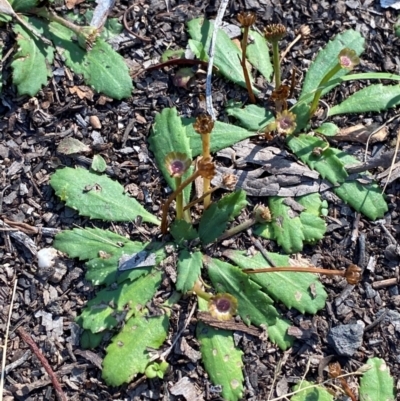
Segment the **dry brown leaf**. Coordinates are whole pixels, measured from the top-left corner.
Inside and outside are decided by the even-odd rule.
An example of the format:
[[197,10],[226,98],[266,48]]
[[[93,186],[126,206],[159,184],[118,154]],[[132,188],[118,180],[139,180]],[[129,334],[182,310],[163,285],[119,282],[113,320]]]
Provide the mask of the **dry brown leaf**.
[[66,8],[70,10],[71,9],[72,9],[77,5],[84,2],[86,0],[66,0],[65,2]]
[[357,142],[365,144],[367,143],[368,139],[374,131],[378,129],[378,131],[372,135],[369,142],[371,143],[379,142],[385,140],[387,136],[387,127],[381,127],[379,130],[377,124],[372,124],[369,126],[365,126],[362,124],[358,124],[354,126],[342,129],[334,138],[335,140],[344,141]]
[[85,99],[85,98],[89,100],[93,100],[93,96],[94,96],[93,92],[89,87],[81,85],[82,86],[74,86],[68,89],[71,94],[76,94],[81,100]]

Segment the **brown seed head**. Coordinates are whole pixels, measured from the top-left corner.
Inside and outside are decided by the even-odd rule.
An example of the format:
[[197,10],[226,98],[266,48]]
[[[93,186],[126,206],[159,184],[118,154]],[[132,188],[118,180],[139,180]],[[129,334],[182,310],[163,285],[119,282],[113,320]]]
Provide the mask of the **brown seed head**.
[[231,320],[232,316],[236,314],[238,303],[236,298],[230,294],[226,293],[216,294],[209,302],[208,305],[208,309],[211,315],[219,320]]
[[255,218],[258,223],[264,223],[271,222],[272,218],[272,216],[269,208],[261,204],[257,204],[259,205],[256,205],[253,211],[254,215]]
[[236,176],[232,174],[224,174],[222,178],[222,186],[227,189],[231,191],[232,191],[235,189],[237,181],[238,181],[237,176]]
[[303,39],[309,36],[311,32],[310,27],[307,25],[301,25],[299,29],[299,33]]
[[210,179],[210,180],[214,177],[216,173],[215,169],[215,165],[211,157],[205,157],[207,158],[202,158],[198,161],[197,166],[198,171],[199,170],[200,174],[203,178]]
[[340,364],[338,362],[334,362],[334,363],[329,364],[329,376],[333,378],[336,378],[341,375],[342,372]]
[[296,122],[296,115],[288,110],[284,110],[282,113],[278,112],[277,115],[275,122],[273,123],[268,126],[269,128],[273,128],[281,135],[288,135],[292,134],[295,130],[297,125]]
[[249,27],[253,25],[256,21],[256,16],[254,12],[248,11],[241,11],[237,16],[237,18],[242,27]]
[[193,125],[195,131],[200,134],[208,134],[212,132],[214,126],[214,122],[211,117],[211,116],[203,114],[197,117],[196,120]]
[[165,156],[165,166],[169,173],[171,177],[181,177],[189,168],[191,164],[191,160],[187,156],[186,154],[178,152],[171,152]]
[[352,70],[360,63],[360,60],[356,53],[353,49],[346,48],[342,50],[341,51],[338,56],[340,65],[343,69]]
[[282,39],[286,34],[286,27],[281,24],[269,24],[271,25],[267,25],[264,29],[264,35],[267,41],[270,42],[276,42]]
[[362,269],[356,265],[352,264],[350,265],[349,265],[345,273],[345,277],[348,283],[352,285],[356,285],[360,282]]

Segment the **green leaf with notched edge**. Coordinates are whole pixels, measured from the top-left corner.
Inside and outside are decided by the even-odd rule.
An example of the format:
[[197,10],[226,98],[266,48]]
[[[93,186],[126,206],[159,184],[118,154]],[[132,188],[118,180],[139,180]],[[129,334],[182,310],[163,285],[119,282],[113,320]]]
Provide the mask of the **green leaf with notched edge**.
[[311,382],[306,381],[302,380],[301,383],[296,385],[293,389],[293,391],[297,391],[303,389],[305,389],[296,394],[291,397],[290,401],[333,401],[334,399],[332,395],[322,386],[315,386],[315,384]]
[[[174,190],[176,187],[175,179],[171,177],[165,165],[165,157],[172,152],[179,152],[184,154],[190,159],[192,159],[192,151],[190,143],[187,137],[185,128],[182,124],[182,119],[178,116],[176,108],[164,108],[162,112],[156,115],[152,131],[149,137],[150,150],[153,152],[156,159],[157,164],[169,186]],[[190,185],[184,189],[184,198],[187,203],[189,199],[191,186]],[[183,180],[191,175],[193,168],[191,167],[183,176]],[[196,133],[200,140],[201,140],[200,135]]]
[[[325,48],[319,51],[316,58],[307,71],[301,93],[300,100],[306,96],[309,102],[311,102],[313,98],[313,93],[318,87],[324,76],[338,64],[338,56],[341,50],[345,48],[353,49],[359,56],[364,50],[365,40],[359,32],[349,29],[342,33],[335,36],[333,40],[329,41]],[[349,72],[349,70],[341,69],[332,79],[345,75]],[[339,84],[337,83],[324,89],[322,93],[325,94]]]
[[[200,349],[202,356],[202,361],[211,380],[214,385],[220,385],[222,388],[221,396],[228,401],[237,401],[243,397],[243,385],[242,358],[243,352],[235,346],[232,331],[216,329],[199,321],[196,328],[196,336],[200,344]],[[207,302],[199,298],[199,310],[207,311]]]
[[[215,48],[214,64],[222,75],[233,82],[245,88],[246,86],[241,63],[241,53],[238,47],[233,43],[229,37],[223,30],[219,29],[217,36]],[[189,35],[190,35],[194,42],[189,41],[189,45],[198,58],[204,61],[208,61],[208,57],[207,54],[214,29],[214,23],[202,18],[198,18],[187,22]],[[254,93],[258,94],[260,90],[253,88]],[[252,82],[252,78],[250,74],[250,79]],[[202,46],[199,46],[199,41]],[[196,42],[195,46],[192,45]]]
[[267,326],[268,339],[275,344],[279,346],[280,349],[284,351],[291,347],[295,341],[295,337],[288,335],[288,329],[292,326],[291,322],[278,316],[276,319],[276,324]]
[[388,85],[376,84],[374,85],[370,85],[351,95],[341,103],[329,109],[328,116],[332,116],[340,114],[359,113],[374,111],[376,112],[394,107],[400,104],[400,85]]
[[359,391],[360,401],[394,401],[396,398],[394,380],[390,373],[389,368],[383,359],[377,358],[372,358],[367,361],[367,363],[371,368],[364,373],[360,380],[360,387]]
[[162,271],[153,270],[152,272],[133,281],[128,280],[118,285],[115,289],[106,288],[96,293],[96,297],[88,302],[81,314],[76,321],[84,328],[96,333],[116,327],[118,323],[124,321],[137,314],[142,310],[147,302],[152,299],[161,282]]
[[216,203],[214,203],[204,212],[199,225],[199,237],[204,245],[212,242],[220,236],[224,232],[229,221],[236,217],[247,204],[245,191],[239,190],[225,196]]
[[330,147],[319,156],[313,154],[313,150],[317,148],[324,148],[328,144],[320,138],[304,134],[300,134],[298,137],[293,136],[287,137],[287,143],[290,148],[296,155],[298,157],[311,168],[318,171],[322,177],[328,180],[333,184],[336,185],[346,180],[348,175],[341,160],[336,155]]
[[181,292],[185,293],[191,290],[198,279],[201,273],[202,263],[202,252],[190,252],[184,249],[179,252],[177,267],[177,276],[176,289]]
[[268,295],[261,291],[261,287],[250,279],[249,275],[241,272],[239,268],[228,263],[205,256],[203,260],[207,268],[210,279],[217,293],[229,293],[238,299],[238,313],[246,324],[252,323],[259,326],[263,324],[271,325],[275,324],[278,314],[276,310],[272,305],[273,301]]
[[17,36],[18,50],[13,56],[13,61],[11,64],[13,71],[13,83],[17,86],[18,94],[23,95],[35,96],[43,86],[47,84],[51,72],[48,64],[53,63],[54,53],[52,47],[44,45],[41,40],[36,38],[23,27],[16,23],[13,29]]
[[95,285],[107,284],[111,284],[115,282],[121,282],[127,279],[133,280],[142,275],[148,273],[151,267],[139,267],[121,272],[118,271],[118,263],[120,258],[124,255],[133,255],[140,252],[146,252],[150,255],[155,253],[155,265],[157,265],[166,257],[163,249],[161,243],[144,243],[131,241],[125,237],[115,234],[109,231],[96,228],[88,228],[82,229],[74,228],[76,229],[63,231],[56,236],[54,243],[55,248],[67,254],[72,258],[78,257],[81,260],[88,260],[86,266],[88,270],[85,277]]
[[243,108],[241,103],[235,102],[237,103],[231,103],[226,109],[227,114],[235,118],[239,121],[240,125],[249,130],[254,131],[260,131],[264,129],[267,125],[275,120],[274,114],[268,110],[264,107],[259,106],[252,104],[248,105]]
[[247,45],[246,52],[246,56],[248,60],[265,78],[269,83],[272,77],[273,71],[273,67],[270,59],[269,50],[266,40],[264,36],[253,30],[249,30],[249,37],[253,40]]
[[326,231],[326,225],[325,220],[321,218],[323,206],[320,194],[318,193],[313,193],[294,198],[296,202],[305,207],[305,210],[300,213],[300,220],[302,224],[302,229],[305,239],[303,240],[307,243],[314,243],[319,240],[322,239]]
[[322,125],[315,129],[314,130],[314,131],[321,134],[325,136],[334,136],[338,134],[340,129],[339,128],[336,124],[328,122],[325,123],[321,124]]
[[173,237],[175,241],[176,244],[180,244],[184,242],[185,241],[191,241],[197,238],[198,238],[198,234],[197,230],[193,227],[193,225],[189,223],[184,220],[175,220],[170,226],[170,233]]
[[[211,152],[216,152],[252,136],[258,135],[257,133],[249,131],[240,127],[233,125],[217,121],[216,120],[211,135]],[[199,156],[202,152],[202,147],[201,136],[194,130],[193,125],[194,119],[190,118],[182,118],[182,122],[186,130],[186,134],[189,139],[193,157]]]
[[135,199],[130,197],[124,193],[124,189],[119,183],[104,175],[99,175],[79,167],[75,169],[67,167],[58,170],[52,175],[50,183],[58,196],[70,207],[78,211],[80,215],[89,217],[93,219],[99,219],[109,221],[129,221],[134,220],[140,215],[144,221],[155,224],[159,224],[157,217],[145,210]]
[[94,88],[95,90],[113,98],[119,100],[130,96],[133,88],[132,81],[130,77],[128,68],[123,58],[116,52],[101,38],[97,38],[92,50],[88,52],[81,48],[74,38],[75,34],[67,28],[55,22],[50,22],[48,34],[67,64],[76,74],[82,74],[86,83]]
[[[255,282],[269,295],[274,299],[279,301],[289,308],[295,308],[302,313],[307,313],[314,314],[325,306],[327,295],[322,284],[320,282],[317,275],[310,273],[284,272],[276,272],[272,273],[261,273],[248,275],[251,280]],[[242,269],[251,269],[268,268],[270,265],[265,260],[261,253],[257,253],[253,256],[248,256],[244,251],[238,251],[228,250],[222,254],[236,264]],[[267,253],[277,266],[289,266],[288,260],[288,256],[271,253]]]
[[113,337],[112,342],[106,349],[107,354],[104,358],[102,376],[108,385],[113,386],[118,386],[124,383],[129,383],[139,373],[144,373],[151,360],[149,349],[158,349],[164,342],[167,336],[169,325],[169,318],[167,314],[156,316],[147,316],[148,311],[144,309],[141,314],[135,317],[130,318],[123,327],[120,333]]

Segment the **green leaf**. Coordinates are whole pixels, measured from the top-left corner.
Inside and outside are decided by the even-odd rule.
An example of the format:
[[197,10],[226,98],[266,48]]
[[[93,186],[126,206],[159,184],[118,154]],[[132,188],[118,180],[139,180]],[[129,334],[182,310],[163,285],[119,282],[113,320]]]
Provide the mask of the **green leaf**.
[[[217,121],[216,120],[211,135],[211,152],[216,152],[252,136],[258,135],[257,133],[249,131],[237,126]],[[201,136],[194,130],[193,125],[194,119],[190,118],[182,118],[182,122],[186,129],[186,134],[189,139],[193,157],[199,156],[202,152],[202,147]]]
[[67,167],[66,168],[58,170],[52,175],[50,183],[58,196],[70,207],[78,211],[83,216],[87,216],[93,219],[98,219],[110,221],[130,221],[135,219],[140,215],[144,221],[155,224],[159,224],[159,220],[152,214],[148,212],[134,199],[124,194],[124,188],[117,182],[104,175],[99,175],[81,168],[74,169]]
[[33,8],[38,6],[39,2],[38,0],[10,0],[9,2],[15,12],[19,13],[23,13],[28,12]]
[[89,330],[83,330],[80,340],[80,346],[85,349],[93,349],[100,345],[103,338],[108,331],[104,332],[105,331],[98,333],[93,333]]
[[390,374],[389,368],[383,359],[377,358],[371,358],[366,363],[372,368],[364,373],[360,380],[360,390],[359,388],[360,401],[394,401],[396,398],[394,383],[393,377]]
[[163,379],[163,378],[169,367],[169,366],[168,362],[164,361],[163,361],[159,363],[157,362],[153,362],[148,365],[144,372],[147,378],[151,379],[154,378],[159,377],[157,378]]
[[[309,98],[309,102],[311,102],[313,97],[313,93],[318,87],[324,76],[338,64],[338,56],[341,50],[345,48],[353,49],[359,56],[364,50],[364,46],[365,40],[359,32],[350,29],[336,36],[333,40],[328,42],[325,48],[320,51],[308,70],[305,77],[301,93],[300,100],[306,96],[312,94]],[[338,78],[348,73],[348,70],[342,69],[332,78]],[[325,88],[322,93],[325,94],[338,85],[334,84]]]
[[160,284],[162,275],[161,271],[153,270],[153,272],[136,280],[132,281],[128,280],[119,285],[114,289],[106,288],[98,292],[95,298],[89,301],[76,321],[85,329],[90,330],[95,334],[104,330],[109,330],[117,326],[118,322],[129,319],[132,315],[137,315],[147,302],[151,300]]
[[321,134],[325,136],[333,136],[337,135],[339,131],[339,127],[338,126],[332,123],[329,122],[325,123],[324,123],[319,127],[313,130],[316,132]]
[[277,344],[281,350],[285,351],[293,345],[295,338],[288,334],[288,328],[292,325],[290,321],[283,319],[278,316],[274,325],[268,326],[267,331],[268,335],[268,339],[275,344]]
[[269,83],[272,77],[273,71],[273,67],[270,58],[269,53],[269,49],[266,40],[264,36],[253,30],[249,30],[249,35],[253,40],[253,42],[249,44],[246,49],[246,56],[249,61],[265,78]]
[[[298,393],[291,397],[291,401],[333,401],[334,399],[332,395],[322,386],[315,386],[314,383],[306,381],[301,381],[301,383],[297,385],[292,389],[295,391],[303,389],[305,390]],[[378,399],[375,400],[378,401]]]
[[196,229],[189,223],[184,220],[176,220],[171,224],[170,229],[170,233],[173,237],[175,241],[176,244],[182,244],[184,240],[185,241],[191,241],[199,237]]
[[175,59],[184,58],[185,53],[185,49],[166,49],[161,56],[161,62],[163,63],[169,60],[170,59]]
[[14,54],[11,66],[13,70],[13,83],[17,86],[18,94],[23,95],[35,96],[43,86],[47,84],[51,72],[49,66],[53,61],[54,55],[53,48],[49,46],[45,46],[41,41],[37,39],[23,27],[17,23],[13,29],[17,35],[18,51]]
[[102,376],[108,385],[113,386],[118,386],[124,383],[129,383],[139,373],[144,373],[150,361],[149,348],[158,349],[163,343],[167,336],[169,325],[169,319],[166,314],[150,317],[146,316],[147,312],[145,309],[140,316],[134,317],[128,320],[119,334],[114,337],[111,344],[106,349],[107,354],[104,358]]
[[321,156],[314,155],[313,150],[317,148],[325,148],[328,143],[319,138],[304,134],[302,134],[296,137],[292,136],[287,138],[287,143],[290,148],[296,155],[298,157],[311,168],[318,171],[322,177],[328,180],[333,184],[336,185],[341,182],[345,181],[348,175],[341,160],[337,156],[331,148],[329,148],[323,152]]
[[[156,115],[152,132],[149,138],[150,150],[154,153],[157,164],[169,186],[173,189],[176,189],[176,184],[175,179],[171,177],[165,165],[165,157],[172,152],[178,152],[186,154],[189,159],[192,159],[192,151],[189,140],[186,136],[186,130],[182,124],[182,120],[178,116],[176,108],[164,108],[162,112]],[[190,185],[184,191],[184,198],[187,203],[190,196]],[[190,168],[183,176],[183,180],[193,173],[193,168]],[[196,135],[200,138],[199,134]]]
[[204,262],[207,266],[210,279],[217,293],[228,293],[236,297],[238,301],[238,313],[246,324],[252,323],[259,326],[263,324],[272,325],[276,323],[276,318],[278,314],[276,310],[272,305],[273,301],[269,296],[261,291],[259,286],[254,281],[250,280],[249,275],[241,272],[239,268],[228,263],[204,256]]
[[[250,279],[255,282],[269,295],[274,299],[279,301],[289,308],[295,308],[302,313],[307,313],[314,314],[325,306],[327,295],[317,275],[310,273],[284,272],[275,272],[273,273],[266,273],[252,274],[248,275]],[[253,269],[266,268],[270,266],[265,260],[261,253],[257,253],[252,256],[248,256],[246,252],[229,250],[224,252],[224,255],[236,264],[242,269]],[[271,253],[268,254],[277,266],[289,266],[288,257],[282,255]]]
[[[241,58],[241,53],[237,46],[232,42],[227,34],[223,30],[219,29],[217,36],[215,50],[214,64],[222,75],[233,82],[245,88],[246,86],[242,67],[240,62]],[[189,45],[198,58],[204,61],[208,61],[207,53],[210,43],[212,34],[214,30],[214,23],[204,19],[205,18],[198,18],[188,22],[187,25],[189,34],[194,41],[189,41]],[[258,94],[259,90],[253,87],[254,94]],[[202,43],[200,48],[198,42]]]
[[84,51],[74,39],[74,33],[67,28],[55,22],[49,23],[49,34],[52,40],[64,58],[66,65],[72,69],[77,74],[83,74],[86,84],[93,86],[95,90],[113,98],[119,100],[130,96],[133,88],[132,81],[130,77],[128,68],[122,56],[117,53],[101,38],[97,39],[93,48],[90,52]]
[[176,285],[176,289],[181,292],[185,293],[191,290],[198,279],[201,273],[202,263],[202,256],[201,252],[190,252],[186,249],[182,249],[179,254],[177,266],[177,271],[178,275]]
[[93,158],[92,163],[90,168],[95,172],[97,172],[101,173],[105,171],[107,167],[106,163],[102,156],[100,155],[94,155]]
[[199,225],[199,237],[204,245],[212,242],[220,236],[224,232],[229,221],[236,217],[247,204],[245,191],[239,190],[225,196],[216,203],[214,203],[204,212]]
[[[216,329],[207,325],[200,321],[197,325],[196,330],[196,336],[200,343],[200,350],[202,354],[202,361],[208,374],[210,375],[211,380],[214,385],[220,385],[222,388],[222,395],[225,400],[236,401],[243,397],[243,385],[242,358],[243,352],[235,346],[231,331]],[[199,310],[208,312],[207,301],[198,297]]]
[[263,107],[252,104],[248,105],[243,108],[241,103],[234,102],[230,104],[226,109],[227,114],[239,120],[240,125],[249,130],[254,131],[260,131],[266,127],[267,125],[275,120],[273,113]]
[[231,401],[237,401],[242,399],[244,390],[243,386],[242,359],[243,352],[235,346],[232,332],[227,330],[221,330],[210,327],[199,321],[196,330],[196,336],[200,343],[200,348],[202,356],[202,360],[206,370],[209,375],[211,380],[214,385],[221,385],[222,389],[221,394],[224,400]]
[[371,85],[355,93],[339,104],[329,109],[328,116],[332,116],[340,114],[355,113],[362,113],[372,111],[377,111],[386,110],[400,104],[400,85],[391,85],[393,86],[378,84]]
[[141,252],[146,252],[150,255],[154,253],[156,257],[154,265],[158,265],[165,257],[165,253],[161,243],[144,243],[131,241],[125,237],[116,234],[109,231],[96,228],[88,228],[82,229],[74,228],[76,229],[63,231],[56,235],[54,243],[55,248],[67,254],[72,258],[78,258],[81,260],[90,260],[85,264],[88,270],[85,277],[95,285],[107,284],[111,284],[117,281],[121,282],[127,279],[133,280],[144,274],[147,274],[152,266],[146,267],[139,267],[124,271],[118,271],[119,259],[124,255],[132,255]]

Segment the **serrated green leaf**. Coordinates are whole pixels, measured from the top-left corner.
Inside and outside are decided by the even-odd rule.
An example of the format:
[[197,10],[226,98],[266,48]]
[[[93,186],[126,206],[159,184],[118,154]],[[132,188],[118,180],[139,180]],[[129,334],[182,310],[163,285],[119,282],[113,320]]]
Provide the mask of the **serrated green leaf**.
[[94,171],[94,172],[98,172],[101,173],[105,171],[107,167],[106,163],[102,156],[100,155],[94,155],[93,158],[90,169]]
[[273,67],[270,59],[269,50],[266,40],[264,36],[253,30],[249,30],[249,36],[253,39],[252,43],[248,44],[246,50],[246,56],[249,61],[265,78],[269,83],[272,77],[273,71]]
[[360,401],[394,401],[396,398],[394,380],[390,373],[389,368],[383,359],[377,358],[372,358],[367,361],[367,365],[372,367],[364,373],[360,380],[360,390],[359,388]]
[[279,346],[280,349],[284,351],[291,347],[295,341],[295,337],[289,335],[288,330],[292,325],[290,321],[283,319],[278,316],[275,324],[267,327],[268,339],[273,343]]
[[320,217],[322,214],[322,202],[321,197],[319,193],[312,193],[300,197],[296,197],[295,200],[301,205],[307,209],[300,213],[300,220],[302,224],[302,230],[304,234],[305,240],[303,240],[307,243],[314,243],[319,240],[322,239],[326,231],[326,224],[324,220]]
[[76,321],[85,329],[91,330],[93,333],[97,333],[107,329],[107,331],[117,326],[118,322],[128,319],[132,316],[137,314],[143,309],[145,304],[153,297],[158,287],[161,283],[162,271],[153,270],[152,272],[133,281],[128,280],[119,285],[114,289],[106,288],[98,292],[95,298],[89,301]]
[[[338,56],[341,50],[345,48],[349,48],[354,50],[359,57],[364,50],[364,46],[365,40],[359,32],[350,29],[336,36],[333,40],[329,41],[325,48],[320,51],[308,70],[305,77],[301,93],[300,100],[307,95],[312,94],[309,100],[311,102],[313,97],[312,93],[316,90],[324,76],[338,64]],[[347,74],[349,71],[342,68],[332,79],[340,77]],[[325,94],[335,87],[338,84],[334,84],[324,89],[322,93]]]
[[90,52],[84,51],[74,39],[74,33],[67,28],[55,22],[49,23],[49,31],[48,33],[65,60],[66,65],[72,69],[77,74],[82,74],[87,84],[93,86],[95,90],[113,98],[119,100],[130,96],[133,89],[132,81],[130,77],[128,68],[123,58],[117,53],[101,38],[97,39],[93,48]]
[[[232,42],[227,34],[223,30],[219,29],[217,36],[215,48],[214,64],[218,69],[220,73],[233,82],[245,88],[246,86],[241,63],[241,53],[237,46]],[[189,45],[198,58],[204,61],[208,61],[207,51],[210,44],[212,34],[214,30],[214,23],[202,18],[198,18],[192,20],[187,23],[189,34],[193,40],[189,41]],[[254,94],[258,94],[259,90],[253,87]],[[201,43],[201,47],[194,42],[193,41],[196,41]],[[250,79],[252,82],[252,78],[250,74]]]
[[224,262],[205,256],[204,261],[207,267],[209,276],[212,282],[214,287],[218,293],[228,293],[236,297],[238,301],[238,313],[246,324],[252,323],[259,326],[262,324],[272,325],[276,323],[276,318],[278,314],[276,310],[272,305],[273,302],[271,298],[260,290],[261,287],[249,278],[249,275],[241,272],[239,268],[228,263]]
[[93,349],[100,345],[105,333],[108,333],[108,331],[104,332],[105,331],[98,333],[93,333],[89,330],[83,330],[83,331],[80,338],[80,346],[85,349]]
[[225,196],[216,203],[214,203],[204,212],[199,225],[199,237],[204,245],[212,242],[220,236],[225,230],[228,222],[238,215],[240,212],[247,204],[245,191],[239,190]]
[[176,220],[171,224],[170,229],[170,233],[173,237],[175,241],[175,243],[180,244],[184,241],[191,241],[197,238],[198,238],[198,234],[197,230],[193,227],[193,225],[189,223],[184,220]]
[[13,83],[17,86],[18,94],[23,95],[35,96],[43,86],[47,84],[51,72],[49,66],[53,61],[54,55],[53,48],[49,46],[45,46],[40,40],[36,38],[23,27],[17,23],[13,29],[17,35],[18,51],[14,54],[11,66],[13,70]]
[[305,390],[292,396],[290,400],[293,401],[333,401],[334,399],[332,395],[322,386],[316,386],[312,383],[307,381],[303,381],[292,389],[296,391],[303,389]]
[[179,252],[177,267],[177,271],[178,275],[176,285],[176,289],[181,292],[185,293],[191,290],[198,279],[201,273],[202,263],[202,256],[201,252],[190,252],[184,249]]
[[[327,295],[317,275],[310,273],[284,272],[276,272],[272,273],[262,273],[249,275],[250,280],[255,282],[268,294],[273,298],[280,301],[289,308],[295,308],[302,313],[307,313],[314,314],[325,306]],[[242,269],[253,269],[266,268],[270,266],[268,262],[266,262],[260,252],[252,256],[248,256],[246,252],[229,250],[224,252],[225,256],[236,264]],[[283,255],[270,253],[268,254],[277,266],[289,266],[288,257]]]
[[87,216],[93,219],[98,219],[110,221],[130,221],[136,219],[137,216],[141,216],[144,221],[155,224],[159,224],[159,220],[152,214],[147,211],[134,199],[124,194],[124,188],[117,182],[104,175],[100,175],[81,168],[74,169],[67,167],[58,170],[52,175],[50,183],[58,196],[70,207],[78,211],[83,216]]
[[119,334],[114,337],[111,344],[106,349],[107,354],[104,358],[102,376],[108,385],[113,386],[118,386],[124,383],[129,383],[139,373],[144,373],[147,366],[150,362],[150,356],[148,348],[158,349],[163,343],[167,336],[169,325],[169,319],[167,315],[146,317],[146,309],[140,316],[134,317],[128,320]]
[[[211,152],[216,152],[252,136],[258,135],[257,133],[249,131],[240,127],[233,125],[217,121],[215,121],[213,130],[211,134]],[[190,118],[182,118],[182,122],[186,130],[186,134],[189,139],[193,157],[199,156],[202,152],[202,147],[201,136],[194,130],[193,125],[194,119]]]
[[9,2],[15,12],[22,13],[28,12],[33,8],[38,6],[39,2],[39,0],[10,0]]
[[272,112],[263,107],[252,104],[248,105],[243,108],[241,103],[233,103],[226,108],[227,114],[239,120],[241,126],[249,130],[254,131],[260,131],[267,126],[267,125],[275,120],[275,118]]
[[391,85],[393,86],[378,84],[370,85],[353,94],[341,103],[329,109],[328,116],[332,116],[340,114],[357,113],[363,113],[365,112],[386,110],[400,104],[400,85]]
[[316,170],[320,173],[322,177],[328,180],[333,184],[336,185],[346,180],[348,175],[341,160],[339,159],[330,147],[319,156],[313,154],[313,150],[317,148],[322,148],[326,147],[326,142],[319,138],[304,134],[302,134],[296,137],[292,136],[287,139],[287,143],[290,148],[296,155],[298,157],[311,168]]
[[202,360],[206,370],[210,377],[214,385],[221,385],[222,389],[221,396],[228,401],[237,401],[243,398],[243,378],[242,367],[243,363],[241,358],[243,353],[235,346],[232,332],[227,330],[221,330],[208,326],[201,322],[198,322],[196,330],[196,336],[200,343],[200,348],[202,356]]
[[[152,132],[149,137],[150,150],[154,153],[157,164],[169,186],[173,189],[176,189],[176,183],[175,179],[171,177],[165,164],[165,157],[172,152],[179,152],[187,155],[188,159],[192,159],[192,151],[189,140],[186,135],[186,131],[179,116],[178,116],[176,108],[164,108],[162,112],[156,115]],[[185,202],[187,203],[190,197],[190,185],[184,191]],[[191,167],[182,177],[183,180],[191,175],[193,168]],[[200,138],[199,134],[196,135]]]
[[81,260],[90,260],[85,264],[88,270],[85,277],[95,285],[107,284],[109,285],[117,281],[121,282],[127,279],[133,280],[144,274],[148,274],[151,267],[136,268],[126,271],[118,272],[118,261],[124,255],[132,255],[143,251],[156,254],[156,266],[166,257],[163,249],[160,243],[144,243],[131,241],[125,237],[116,234],[109,231],[96,228],[88,228],[82,229],[74,228],[76,229],[63,231],[56,235],[54,243],[55,248],[67,254],[72,258],[78,258]]
[[314,130],[316,132],[321,134],[325,136],[334,136],[339,133],[339,128],[336,124],[328,122],[324,123],[319,127]]

